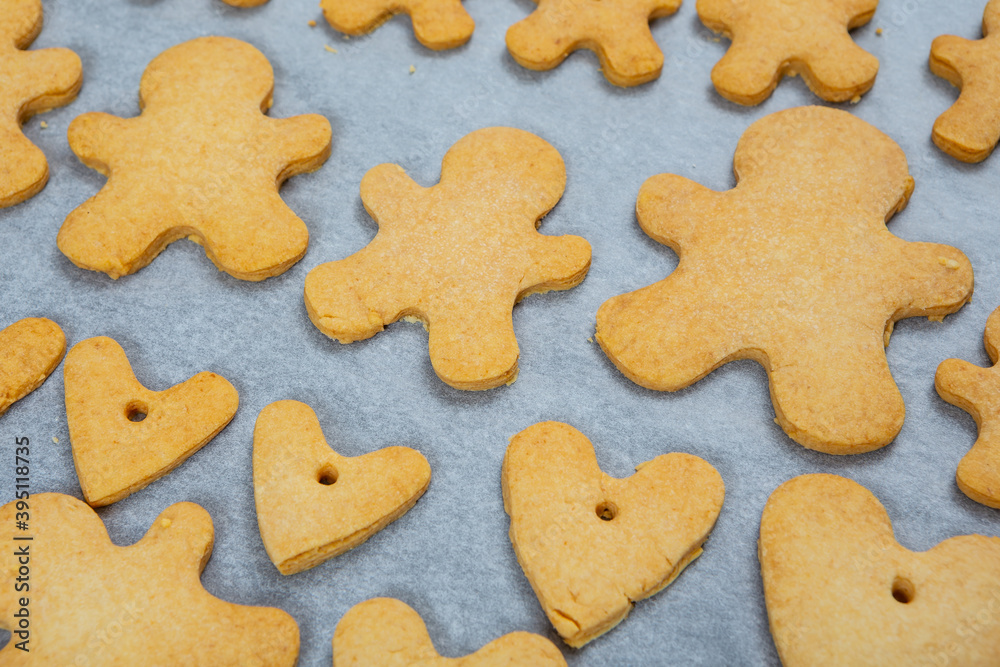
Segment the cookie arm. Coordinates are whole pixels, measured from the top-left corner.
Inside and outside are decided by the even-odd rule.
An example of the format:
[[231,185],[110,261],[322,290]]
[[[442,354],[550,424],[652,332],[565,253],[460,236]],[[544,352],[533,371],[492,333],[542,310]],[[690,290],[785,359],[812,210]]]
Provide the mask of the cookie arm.
[[960,359],[947,359],[938,366],[935,376],[935,388],[940,397],[948,403],[956,406],[969,413],[978,425],[982,424],[982,414],[973,398],[982,393],[984,384],[989,383],[990,371]]
[[262,138],[262,142],[272,146],[281,158],[284,166],[276,178],[279,185],[292,176],[317,170],[325,163],[331,153],[332,139],[332,130],[329,122],[325,117],[315,114],[310,114],[281,119],[268,119],[265,128],[266,133]]
[[661,174],[649,178],[640,188],[636,206],[636,216],[643,231],[655,240],[670,247],[679,254],[690,241],[693,235],[698,234],[713,219],[722,219],[719,207],[722,195],[685,178],[670,174]]
[[129,121],[105,113],[93,112],[80,115],[72,121],[68,129],[68,138],[70,147],[82,163],[106,176],[110,176],[112,155],[116,146],[123,140],[123,136],[127,131]]
[[131,548],[149,551],[149,562],[155,562],[175,570],[175,577],[182,580],[184,586],[200,586],[200,576],[211,555],[214,543],[214,530],[212,520],[208,512],[198,505],[190,502],[180,502],[169,506],[160,514],[142,539]]
[[28,51],[21,54],[24,69],[31,73],[28,82],[29,90],[26,96],[29,100],[21,109],[20,117],[22,120],[33,114],[42,112],[65,105],[75,99],[82,85],[82,64],[79,56],[69,49],[59,48],[52,48],[35,51]]
[[360,187],[361,198],[365,208],[381,229],[389,227],[397,221],[404,222],[416,218],[416,211],[422,207],[425,190],[411,179],[400,166],[393,164],[381,164],[369,170],[363,178]]
[[891,319],[894,321],[908,317],[923,316],[930,318],[941,318],[958,310],[972,297],[974,283],[972,266],[967,257],[960,251],[950,246],[930,243],[906,242],[896,239],[901,248],[896,270],[897,278],[902,281],[900,304]]

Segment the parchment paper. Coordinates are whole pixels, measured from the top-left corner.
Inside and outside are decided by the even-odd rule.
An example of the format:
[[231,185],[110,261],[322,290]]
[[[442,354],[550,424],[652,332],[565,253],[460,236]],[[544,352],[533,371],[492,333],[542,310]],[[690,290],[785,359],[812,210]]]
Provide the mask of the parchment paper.
[[[771,491],[794,475],[822,471],[848,476],[872,490],[886,506],[902,544],[921,551],[955,534],[1000,532],[1000,513],[969,501],[954,485],[955,467],[977,437],[973,418],[939,399],[933,386],[934,369],[948,356],[988,365],[981,339],[986,318],[999,303],[1000,155],[978,166],[966,166],[941,153],[930,141],[932,121],[956,99],[957,90],[927,70],[930,43],[940,33],[979,39],[984,0],[883,0],[872,22],[853,37],[882,62],[875,88],[848,110],[886,132],[905,149],[917,186],[910,204],[889,226],[902,239],[954,244],[971,258],[977,282],[974,301],[942,324],[913,319],[899,322],[886,352],[909,413],[897,441],[874,454],[838,458],[808,451],[785,436],[774,420],[763,369],[751,361],[730,364],[674,395],[645,390],[625,379],[591,341],[597,308],[608,298],[661,280],[677,266],[676,254],[642,234],[633,213],[641,182],[656,173],[678,173],[719,191],[733,186],[731,163],[737,139],[753,121],[780,109],[819,102],[799,79],[787,80],[758,108],[738,108],[713,92],[709,72],[728,46],[700,25],[693,0],[652,27],[667,60],[659,80],[627,91],[607,84],[590,52],[578,52],[550,73],[529,72],[516,64],[504,49],[504,31],[535,7],[529,0],[466,0],[477,26],[468,46],[435,53],[416,43],[407,17],[396,17],[367,37],[345,39],[326,25],[314,0],[274,0],[256,9],[234,9],[217,0],[45,0],[46,26],[34,47],[65,46],[77,52],[84,62],[85,84],[75,103],[28,121],[25,132],[48,155],[52,176],[46,190],[26,203],[0,212],[0,326],[28,316],[49,316],[63,327],[70,345],[92,336],[110,335],[123,345],[141,382],[158,391],[207,369],[227,377],[240,391],[240,410],[225,431],[175,471],[144,490],[99,512],[116,544],[132,544],[168,504],[187,500],[204,506],[215,520],[216,548],[201,580],[211,593],[230,602],[281,607],[295,617],[301,629],[301,665],[330,665],[334,625],[352,605],[374,596],[396,596],[419,611],[442,655],[463,656],[506,632],[528,629],[560,644],[570,665],[773,665],[779,662],[768,629],[756,552],[760,513]],[[250,284],[219,273],[194,243],[179,241],[137,274],[117,280],[73,266],[56,248],[56,234],[66,215],[101,187],[105,178],[82,165],[69,149],[65,132],[71,119],[89,110],[135,116],[140,75],[151,59],[174,44],[211,33],[249,40],[270,59],[277,77],[272,117],[321,112],[334,125],[333,155],[319,172],[292,178],[281,194],[311,230],[306,257],[281,277]],[[346,257],[368,243],[377,229],[359,202],[358,185],[366,170],[382,162],[400,163],[423,186],[437,182],[442,156],[453,143],[475,129],[495,125],[523,128],[553,143],[567,163],[565,196],[540,227],[543,234],[580,234],[593,245],[593,264],[587,279],[574,290],[529,297],[513,311],[521,353],[519,378],[514,385],[478,394],[455,391],[435,378],[428,359],[426,332],[418,325],[398,323],[368,341],[342,346],[322,335],[307,319],[301,295],[306,273],[320,263]],[[500,490],[501,462],[509,437],[539,420],[568,421],[594,441],[601,467],[614,476],[629,476],[634,466],[670,450],[694,453],[717,467],[726,484],[726,502],[703,555],[663,592],[637,605],[628,620],[578,652],[565,647],[551,629],[513,555]],[[303,400],[316,410],[332,447],[349,456],[396,444],[419,448],[434,468],[430,489],[409,513],[356,549],[303,574],[283,577],[268,560],[258,533],[251,480],[252,430],[259,410],[280,398]],[[67,432],[61,368],[0,420],[0,501],[13,498],[13,438],[28,436],[32,442],[31,489],[80,495]]]

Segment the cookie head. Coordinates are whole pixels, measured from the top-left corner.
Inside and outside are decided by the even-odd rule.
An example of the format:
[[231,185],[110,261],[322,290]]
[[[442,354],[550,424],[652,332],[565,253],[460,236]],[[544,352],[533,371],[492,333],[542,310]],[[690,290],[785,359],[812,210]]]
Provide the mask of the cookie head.
[[177,104],[192,98],[199,99],[203,98],[214,105],[223,100],[245,101],[252,100],[264,109],[270,106],[274,78],[272,69],[266,57],[257,49],[243,41],[225,37],[210,36],[191,40],[166,50],[151,62],[141,79],[140,98],[142,107],[163,104]]
[[555,206],[564,190],[566,178],[565,165],[558,151],[545,141],[531,133],[504,127],[501,131],[481,130],[465,136],[447,152],[442,162],[442,185],[455,194],[475,195],[482,201],[489,201],[502,210],[513,210],[536,219]]
[[13,43],[17,48],[26,48],[35,38],[41,30],[43,12],[41,0],[0,0],[0,43],[5,44]]
[[740,183],[765,183],[772,187],[801,189],[799,193],[804,205],[820,191],[824,202],[834,201],[846,206],[873,206],[884,215],[884,210],[902,198],[904,204],[913,188],[913,179],[909,174],[906,156],[900,147],[876,128],[850,114],[824,107],[800,107],[772,114],[754,123],[739,140],[734,159],[734,170]]

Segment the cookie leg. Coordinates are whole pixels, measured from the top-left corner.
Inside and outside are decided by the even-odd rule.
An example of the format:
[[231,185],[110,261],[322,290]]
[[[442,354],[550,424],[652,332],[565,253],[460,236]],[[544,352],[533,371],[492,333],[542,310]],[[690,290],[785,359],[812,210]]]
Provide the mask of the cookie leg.
[[866,452],[883,447],[893,440],[902,426],[905,410],[902,398],[893,380],[885,357],[882,337],[837,346],[834,340],[854,341],[850,335],[827,331],[822,341],[808,342],[805,348],[785,350],[781,358],[771,358],[768,363],[771,395],[776,414],[776,420],[790,438],[808,448],[831,454],[846,455]]
[[63,224],[57,237],[57,246],[76,266],[105,273],[114,279],[133,273],[148,264],[171,242],[187,235],[191,231],[177,230],[173,223],[177,213],[164,203],[164,198],[143,196],[131,193],[144,193],[143,188],[110,181],[101,191],[69,214]]
[[372,2],[365,0],[321,0],[320,6],[328,23],[335,29],[348,35],[361,35],[373,30],[400,11],[396,2]]
[[[383,330],[384,325],[397,320],[405,303],[413,302],[404,283],[394,278],[389,268],[380,261],[380,254],[371,251],[369,247],[343,260],[323,264],[311,270],[305,279],[304,300],[311,321],[324,334],[345,344],[368,338]],[[401,285],[401,291],[396,291],[396,285]]]
[[205,232],[197,240],[205,246],[206,254],[219,269],[241,280],[257,281],[283,273],[303,257],[308,245],[309,233],[305,224],[284,203],[278,194],[271,192],[249,202],[242,199],[225,201],[215,206],[213,211],[201,225]]
[[430,358],[435,371],[441,380],[453,387],[465,390],[484,390],[512,383],[517,377],[519,352],[512,321],[512,303],[491,306],[481,306],[457,315],[432,316],[428,325]]
[[595,48],[600,60],[605,77],[613,84],[624,87],[639,85],[659,77],[662,69],[664,58],[648,27],[644,24],[639,30],[635,30],[619,35],[607,35]]
[[783,63],[781,59],[759,45],[748,43],[737,38],[722,59],[713,68],[711,76],[713,84],[720,95],[733,102],[743,105],[757,105],[771,95],[783,73]]
[[464,44],[471,38],[475,25],[472,18],[464,8],[459,0],[452,0],[445,3],[416,2],[411,11],[411,18],[415,35],[418,41],[426,47],[435,50],[450,49]]
[[807,56],[801,69],[801,73],[808,86],[817,95],[828,102],[842,102],[856,99],[869,90],[874,83],[879,67],[878,59],[854,43],[849,34],[844,34],[817,46],[815,50]]
[[27,200],[43,189],[50,177],[46,159],[42,151],[24,136],[18,123],[10,121],[0,123],[0,208],[9,207]]

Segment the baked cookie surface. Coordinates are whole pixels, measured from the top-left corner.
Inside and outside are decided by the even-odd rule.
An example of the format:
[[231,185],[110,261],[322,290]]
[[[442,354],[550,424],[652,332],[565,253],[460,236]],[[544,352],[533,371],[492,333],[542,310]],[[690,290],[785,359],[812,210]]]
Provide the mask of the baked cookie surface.
[[627,479],[614,479],[599,469],[593,445],[580,431],[560,422],[541,422],[512,437],[503,462],[502,483],[505,510],[510,517],[510,538],[519,562],[551,623],[569,646],[578,648],[612,629],[627,616],[635,601],[654,595],[671,583],[702,551],[702,546],[715,524],[723,503],[724,483],[713,466],[693,455],[678,453],[666,454],[636,466],[636,473]]
[[270,404],[259,414],[254,431],[253,474],[255,503],[262,540],[270,558],[282,574],[293,574],[310,568],[359,545],[410,509],[424,493],[430,483],[431,469],[424,456],[417,451],[406,447],[390,447],[356,457],[341,456],[327,445],[317,416],[307,404],[286,400]]
[[[189,665],[203,667],[254,665],[290,667],[297,661],[300,634],[293,618],[279,609],[238,605],[218,599],[206,591],[199,580],[212,552],[214,531],[210,515],[198,505],[184,501],[167,507],[155,520],[143,539],[127,547],[113,545],[99,516],[88,505],[68,495],[45,493],[30,496],[32,542],[6,541],[0,557],[0,627],[17,631],[11,621],[20,595],[14,588],[19,566],[16,547],[30,550],[30,624],[28,652],[17,649],[18,634],[0,651],[0,662],[6,666],[85,664],[118,667],[141,665]],[[0,507],[0,521],[14,525],[15,501]]]
[[935,121],[932,134],[933,141],[942,150],[961,161],[975,163],[985,160],[992,152],[1000,139],[1000,0],[990,0],[985,9],[982,26],[983,39],[973,41],[954,36],[939,36],[932,44],[929,63],[931,71],[961,89],[958,100]]
[[664,55],[653,38],[649,26],[651,20],[676,13],[682,0],[536,0],[538,7],[530,16],[511,27],[506,34],[506,44],[511,55],[521,66],[534,70],[548,70],[558,66],[573,50],[586,49],[594,51],[600,61],[601,69],[608,81],[618,86],[628,87],[648,82],[660,76]]
[[528,632],[513,632],[496,639],[472,654],[456,658],[444,658],[437,653],[423,621],[417,612],[400,600],[389,598],[374,598],[358,604],[351,608],[338,623],[332,642],[334,667],[408,667],[416,665],[423,667],[565,667],[566,663],[558,649],[545,638]]
[[114,278],[133,273],[151,262],[170,242],[186,237],[204,246],[206,254],[219,269],[241,280],[258,281],[284,272],[305,254],[309,235],[305,225],[282,200],[277,190],[288,177],[320,168],[331,153],[331,124],[318,114],[275,120],[262,115],[272,104],[273,72],[265,56],[248,43],[225,37],[203,37],[172,47],[155,58],[145,70],[140,87],[140,117],[124,119],[102,113],[89,113],[75,119],[69,129],[70,146],[83,163],[109,177],[101,191],[69,214],[56,237],[59,248],[76,266],[105,273]]
[[961,408],[972,415],[979,429],[979,435],[971,450],[962,459],[957,469],[956,478],[959,488],[968,496],[977,502],[1000,509],[1000,307],[988,317],[984,337],[985,348],[994,366],[990,368],[982,368],[958,359],[947,359],[939,365],[935,378],[935,386],[942,399]]
[[57,48],[25,51],[41,32],[43,21],[42,0],[0,0],[0,109],[0,208],[12,206],[32,197],[44,188],[49,178],[48,164],[44,154],[21,132],[21,124],[32,115],[68,104],[75,99],[82,85],[82,64],[80,58],[69,49]]
[[512,307],[528,294],[573,288],[583,280],[590,266],[590,244],[578,236],[544,236],[536,230],[541,219],[560,200],[565,184],[565,168],[559,153],[544,140],[521,130],[497,127],[475,131],[457,142],[444,156],[440,183],[426,189],[418,185],[396,164],[382,164],[368,171],[361,183],[361,201],[380,227],[377,235],[365,248],[343,260],[325,263],[308,272],[303,296],[311,321],[326,335],[345,344],[370,337],[401,318],[418,318],[429,331],[429,354],[435,372],[442,381],[457,389],[484,390],[513,382],[517,377],[519,352],[512,321]]
[[784,75],[800,75],[816,95],[829,102],[856,101],[874,85],[879,65],[876,58],[855,44],[847,31],[868,23],[876,9],[879,0],[697,0],[697,10],[702,22],[709,28],[730,38],[732,42],[726,54],[712,70],[712,81],[718,93],[730,101],[744,105],[756,105],[768,98]]
[[892,525],[884,507],[871,492],[851,480],[828,474],[802,475],[783,484],[771,495],[762,513],[758,551],[769,623],[774,642],[784,667],[827,665],[877,666],[890,665],[951,664],[978,667],[994,666],[1000,653],[1000,637],[993,622],[977,620],[985,610],[995,610],[1000,592],[1000,538],[975,535],[953,537],[924,552],[909,551],[895,540]]
[[122,347],[110,337],[95,337],[76,343],[68,354],[64,368],[66,412],[74,463],[84,497],[94,507],[114,503],[143,488],[171,471],[213,439],[234,417],[239,401],[237,391],[227,380],[212,372],[203,372],[164,391],[151,391],[138,382]]
[[677,269],[662,282],[606,301],[597,313],[597,342],[622,373],[649,389],[675,391],[692,384],[728,361],[745,358],[757,360],[767,371],[777,422],[792,439],[809,448],[833,454],[863,453],[889,444],[902,425],[906,408],[890,373],[884,350],[895,321],[907,317],[943,318],[969,301],[973,288],[973,269],[964,254],[950,246],[902,241],[887,230],[884,222],[905,206],[913,188],[904,153],[888,136],[846,112],[822,107],[803,107],[772,114],[754,123],[740,139],[733,162],[738,185],[727,192],[715,192],[677,175],[655,175],[641,187],[636,214],[643,231],[681,255]]
[[0,415],[4,414],[11,405],[38,388],[58,365],[65,353],[66,346],[64,333],[56,323],[46,318],[24,318],[0,330]]
[[404,13],[410,16],[415,36],[420,43],[429,49],[440,50],[454,48],[467,42],[472,36],[475,25],[473,19],[463,7],[461,0],[321,0],[320,5],[329,24],[338,31],[351,35],[360,35],[370,32],[397,14]]

